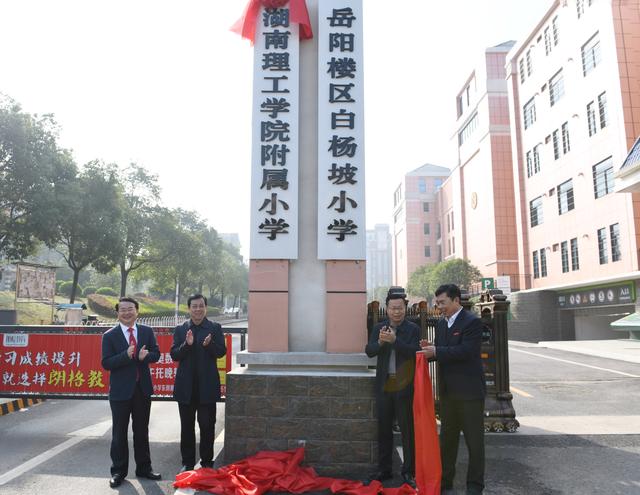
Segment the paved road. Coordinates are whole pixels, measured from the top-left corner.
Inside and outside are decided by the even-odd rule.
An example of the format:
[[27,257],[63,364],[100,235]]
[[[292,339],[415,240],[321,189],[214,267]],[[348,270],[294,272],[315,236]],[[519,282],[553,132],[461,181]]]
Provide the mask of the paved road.
[[[514,403],[522,426],[517,434],[489,434],[487,441],[487,494],[640,494],[640,365],[523,345],[510,348],[511,378],[515,396]],[[0,494],[23,495],[38,493],[56,494],[112,494],[116,492],[108,487],[110,413],[107,401],[74,401],[50,400],[27,410],[0,417]],[[154,402],[151,416],[151,450],[154,467],[166,477],[162,482],[141,481],[132,476],[117,492],[123,494],[172,494],[171,480],[179,467],[179,421],[176,404],[169,402]],[[458,489],[463,486],[465,448],[461,448],[461,471],[456,482]],[[217,435],[220,442],[225,408],[222,404],[218,412]],[[215,453],[223,446],[219,442]]]

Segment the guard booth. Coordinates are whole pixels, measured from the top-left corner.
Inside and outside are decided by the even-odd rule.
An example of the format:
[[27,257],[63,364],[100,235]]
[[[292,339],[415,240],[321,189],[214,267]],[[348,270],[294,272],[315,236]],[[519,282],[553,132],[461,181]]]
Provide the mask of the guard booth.
[[[510,303],[500,289],[490,289],[483,292],[477,305],[470,301],[468,293],[462,292],[461,304],[467,311],[475,311],[484,323],[481,354],[487,389],[487,395],[485,401],[485,432],[515,432],[519,426],[512,403],[513,396],[510,391],[508,345],[507,316]],[[426,300],[407,308],[406,318],[421,327],[421,338],[433,342],[435,338],[435,329],[440,316],[438,311],[428,307]],[[374,325],[386,318],[385,309],[377,300],[368,304],[367,324],[369,337]],[[439,414],[438,371],[437,362],[430,362],[429,367],[435,402],[436,415]]]

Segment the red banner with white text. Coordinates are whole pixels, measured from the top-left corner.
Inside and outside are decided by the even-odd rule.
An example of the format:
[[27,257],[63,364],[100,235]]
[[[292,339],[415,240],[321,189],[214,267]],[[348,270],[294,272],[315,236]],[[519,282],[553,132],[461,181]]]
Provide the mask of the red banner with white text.
[[[48,333],[26,332],[4,333],[0,334],[0,394],[30,394],[71,396],[80,395],[90,398],[108,397],[109,372],[101,367],[101,333],[95,333],[95,326],[92,333]],[[171,360],[172,331],[168,329],[155,329],[160,352],[159,362],[149,365],[154,388],[154,396],[161,398],[172,397],[177,364]],[[220,375],[222,396],[226,396],[226,373],[231,370],[232,335],[226,334],[225,339],[227,354],[218,360],[218,370]]]

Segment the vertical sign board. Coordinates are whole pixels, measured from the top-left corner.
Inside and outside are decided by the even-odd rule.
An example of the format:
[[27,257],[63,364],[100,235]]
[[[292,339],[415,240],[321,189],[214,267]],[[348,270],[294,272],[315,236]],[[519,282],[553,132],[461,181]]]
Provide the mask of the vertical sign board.
[[364,132],[362,0],[323,0],[318,3],[318,258],[326,260],[364,260],[366,256]]
[[296,259],[298,255],[298,150],[299,132],[298,128],[299,112],[299,24],[290,23],[288,8],[266,9],[262,6],[256,25],[254,57],[251,202],[250,259]]

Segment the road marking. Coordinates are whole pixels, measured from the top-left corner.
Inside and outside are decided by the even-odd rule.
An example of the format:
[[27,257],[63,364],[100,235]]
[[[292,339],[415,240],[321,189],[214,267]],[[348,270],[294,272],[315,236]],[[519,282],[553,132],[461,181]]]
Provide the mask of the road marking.
[[634,378],[640,378],[640,375],[635,375],[628,373],[610,369],[595,366],[573,361],[562,359],[531,352],[518,349],[511,348],[512,351],[530,355],[556,361],[562,362],[575,365],[608,372]]
[[517,418],[521,425],[517,433],[523,435],[635,435],[640,434],[640,415],[628,415],[616,416],[604,415],[600,416],[586,415],[584,416],[518,416]]
[[70,433],[68,435],[76,437],[90,438],[101,437],[105,434],[111,429],[112,424],[112,420],[107,420],[100,423],[97,423]]
[[73,437],[33,458],[0,476],[0,486],[5,484],[26,472],[45,462],[62,452],[70,448],[84,440],[84,437]]
[[510,391],[519,395],[526,398],[533,398],[533,396],[515,387],[511,386],[510,387]]

